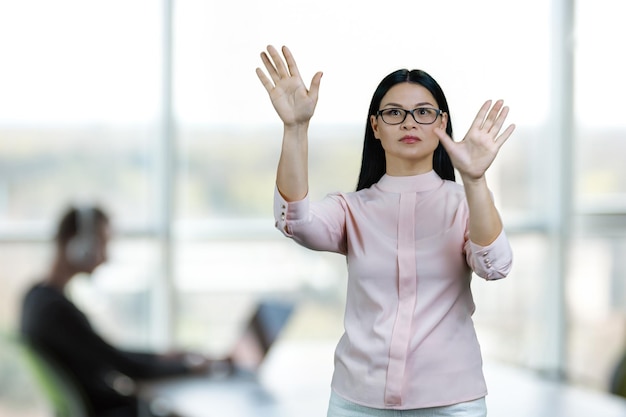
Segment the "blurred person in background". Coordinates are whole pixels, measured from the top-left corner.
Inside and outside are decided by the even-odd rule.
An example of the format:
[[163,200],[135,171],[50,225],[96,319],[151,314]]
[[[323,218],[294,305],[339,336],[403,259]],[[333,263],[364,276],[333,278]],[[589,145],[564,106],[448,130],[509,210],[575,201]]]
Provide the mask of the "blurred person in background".
[[207,372],[212,364],[220,362],[211,360],[199,354],[183,352],[164,354],[124,351],[113,346],[94,330],[87,317],[64,293],[67,284],[78,274],[90,274],[107,260],[107,247],[110,236],[110,222],[106,213],[99,207],[71,208],[61,217],[55,237],[56,250],[49,269],[41,281],[35,284],[26,294],[23,300],[20,328],[24,340],[37,352],[52,360],[69,374],[81,391],[87,406],[94,416],[136,417],[140,410],[151,408],[142,406],[136,394],[136,381],[172,376]]

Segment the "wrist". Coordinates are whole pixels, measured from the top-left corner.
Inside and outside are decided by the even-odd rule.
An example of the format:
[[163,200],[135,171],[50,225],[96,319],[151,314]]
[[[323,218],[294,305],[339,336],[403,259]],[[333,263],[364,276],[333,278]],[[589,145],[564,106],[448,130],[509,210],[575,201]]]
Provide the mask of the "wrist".
[[309,126],[309,121],[303,121],[305,122],[284,123],[284,131],[287,132],[298,132],[307,131]]
[[473,186],[486,185],[486,178],[484,174],[478,177],[471,176],[467,175],[460,174],[462,182],[464,185]]

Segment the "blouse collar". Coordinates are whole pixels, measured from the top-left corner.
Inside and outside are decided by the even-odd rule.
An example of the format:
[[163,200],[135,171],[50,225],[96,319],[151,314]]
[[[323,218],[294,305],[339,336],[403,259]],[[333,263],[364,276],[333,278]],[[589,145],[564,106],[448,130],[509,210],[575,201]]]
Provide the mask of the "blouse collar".
[[378,182],[376,186],[383,191],[400,193],[407,192],[420,192],[432,190],[442,185],[443,181],[435,171],[432,170],[427,173],[409,176],[392,176],[384,174]]

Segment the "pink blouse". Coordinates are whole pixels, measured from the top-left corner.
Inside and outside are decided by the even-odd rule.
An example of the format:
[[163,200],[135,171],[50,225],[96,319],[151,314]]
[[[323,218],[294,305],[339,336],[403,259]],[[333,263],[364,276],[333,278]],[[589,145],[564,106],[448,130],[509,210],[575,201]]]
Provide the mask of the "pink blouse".
[[486,248],[475,244],[468,239],[469,210],[462,185],[441,179],[435,172],[405,177],[384,176],[373,187],[356,192],[331,194],[319,202],[310,202],[308,197],[296,202],[286,202],[276,188],[274,209],[277,229],[309,249],[336,252],[347,256],[348,284],[344,325],[345,331],[336,348],[332,388],[339,395],[352,402],[374,408],[410,409],[449,405],[484,397],[487,391],[482,370],[482,359],[472,319],[475,308],[470,288],[472,272],[488,280],[503,279],[511,269],[512,252],[504,231]]

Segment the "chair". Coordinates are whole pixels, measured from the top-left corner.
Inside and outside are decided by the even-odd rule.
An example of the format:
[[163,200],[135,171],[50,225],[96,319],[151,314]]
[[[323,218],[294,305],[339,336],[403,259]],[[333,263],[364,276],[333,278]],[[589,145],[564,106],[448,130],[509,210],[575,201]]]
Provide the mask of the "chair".
[[615,366],[612,373],[610,382],[609,391],[613,394],[623,397],[626,397],[626,353],[620,357]]
[[31,371],[42,392],[50,402],[54,410],[55,417],[87,417],[90,415],[87,403],[82,395],[78,386],[70,375],[50,358],[39,351],[23,340],[18,340],[18,344],[21,349],[22,358],[27,366]]

